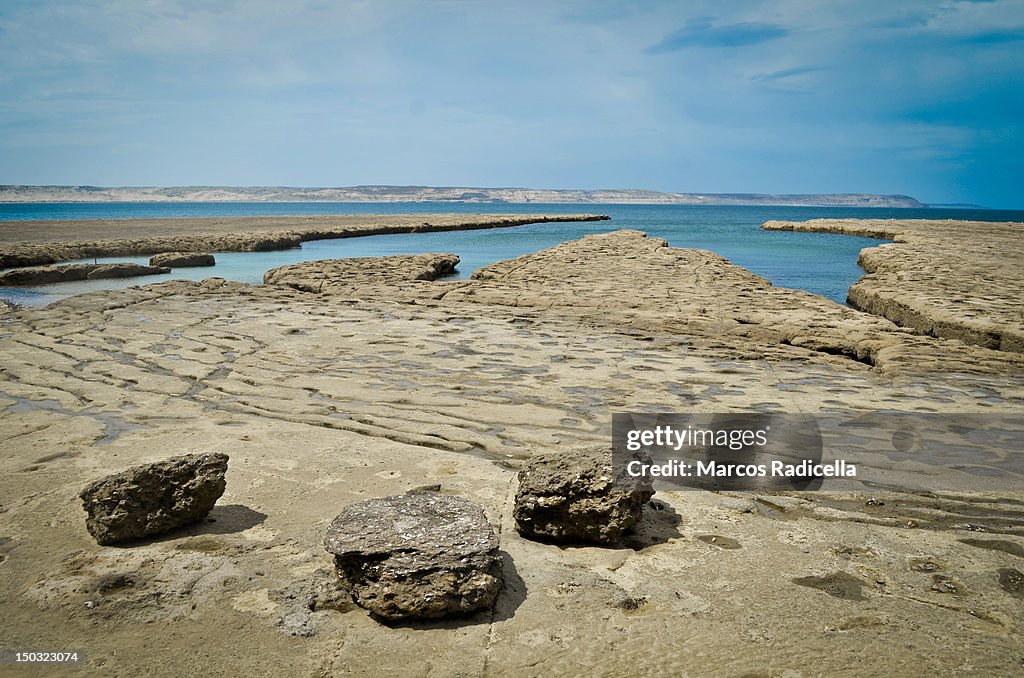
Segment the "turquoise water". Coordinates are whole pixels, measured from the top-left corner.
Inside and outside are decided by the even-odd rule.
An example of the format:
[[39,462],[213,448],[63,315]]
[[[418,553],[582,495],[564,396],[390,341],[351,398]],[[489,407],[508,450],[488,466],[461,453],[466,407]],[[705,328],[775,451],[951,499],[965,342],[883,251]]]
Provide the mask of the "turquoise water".
[[[760,224],[771,219],[802,221],[815,218],[913,218],[1024,221],[1024,211],[732,206],[457,203],[82,203],[0,204],[0,222],[29,219],[138,218],[319,214],[485,213],[599,213],[611,215],[612,221],[526,225],[514,228],[456,232],[386,235],[307,242],[297,249],[256,253],[217,253],[217,267],[178,269],[167,275],[121,280],[90,281],[21,288],[0,288],[0,297],[31,305],[43,305],[72,294],[177,279],[199,280],[211,276],[258,284],[267,269],[307,260],[430,252],[452,252],[460,256],[459,275],[464,278],[483,265],[537,251],[588,234],[630,227],[667,240],[671,246],[709,249],[781,286],[806,290],[844,303],[848,287],[864,273],[855,262],[860,249],[880,244],[878,240],[840,235],[761,231]],[[148,257],[117,257],[98,261],[132,261],[146,264]]]

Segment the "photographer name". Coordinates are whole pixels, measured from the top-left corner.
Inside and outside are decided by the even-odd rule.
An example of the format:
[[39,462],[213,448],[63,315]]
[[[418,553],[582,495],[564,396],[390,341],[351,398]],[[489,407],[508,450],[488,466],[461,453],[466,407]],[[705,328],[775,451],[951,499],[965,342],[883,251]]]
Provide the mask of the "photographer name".
[[749,464],[725,463],[714,461],[699,461],[692,463],[675,460],[654,464],[634,460],[627,464],[626,471],[630,477],[668,478],[735,477],[785,477],[789,478],[826,477],[856,477],[856,466],[841,460],[826,464],[816,463],[806,460],[796,464],[789,464],[775,459],[769,464]]

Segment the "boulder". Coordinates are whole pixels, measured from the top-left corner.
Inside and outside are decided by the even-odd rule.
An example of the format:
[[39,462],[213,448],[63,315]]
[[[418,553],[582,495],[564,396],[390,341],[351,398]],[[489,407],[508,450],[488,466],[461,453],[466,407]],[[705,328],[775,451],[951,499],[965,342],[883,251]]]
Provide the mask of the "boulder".
[[520,473],[513,513],[519,533],[528,538],[558,542],[587,542],[608,545],[618,542],[624,534],[640,521],[644,506],[655,493],[650,484],[637,479],[615,476],[610,449],[603,447],[568,449],[532,458]]
[[178,527],[198,521],[205,517],[225,490],[228,455],[219,453],[178,456],[161,462],[133,467],[94,482],[85,487],[80,494],[87,516],[86,527],[99,544],[106,545],[164,533]]
[[166,252],[152,256],[149,261],[149,266],[161,266],[174,268],[191,267],[214,266],[216,262],[214,256],[208,253],[170,252]]
[[325,535],[325,549],[335,556],[336,570],[357,604],[384,620],[427,619],[466,614],[492,605],[503,583],[498,539],[480,506],[464,498],[427,493],[402,495],[364,501],[346,507],[331,523]]

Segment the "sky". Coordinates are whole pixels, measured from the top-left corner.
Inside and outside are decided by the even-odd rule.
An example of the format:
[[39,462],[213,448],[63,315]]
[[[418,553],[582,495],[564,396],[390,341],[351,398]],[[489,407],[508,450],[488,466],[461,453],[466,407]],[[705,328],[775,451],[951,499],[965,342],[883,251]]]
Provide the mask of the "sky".
[[794,193],[858,192],[907,194],[929,203],[976,203],[991,207],[1024,208],[1024,0],[923,2],[778,0],[770,2],[609,2],[598,0],[406,1],[0,0],[0,183],[118,186],[179,185],[347,186],[368,184],[552,188],[640,188],[664,191]]

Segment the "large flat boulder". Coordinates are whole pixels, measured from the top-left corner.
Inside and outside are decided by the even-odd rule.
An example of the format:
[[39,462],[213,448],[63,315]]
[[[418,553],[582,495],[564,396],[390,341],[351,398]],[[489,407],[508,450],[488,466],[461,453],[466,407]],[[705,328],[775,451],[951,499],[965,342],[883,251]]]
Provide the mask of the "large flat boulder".
[[528,538],[557,542],[585,542],[606,545],[614,544],[641,520],[644,506],[655,493],[650,485],[636,479],[615,477],[610,450],[604,446],[562,450],[534,457],[520,473],[513,514],[519,533]]
[[395,287],[423,281],[432,281],[455,272],[460,259],[457,255],[448,253],[429,253],[425,254],[321,260],[304,262],[279,267],[266,272],[264,276],[264,284],[283,285],[306,292],[340,294],[356,293],[364,294],[369,286],[386,286]]
[[136,466],[96,481],[85,487],[80,494],[87,516],[86,527],[99,544],[107,545],[159,534],[198,521],[207,515],[224,491],[228,456],[220,453],[186,455],[151,464]]
[[214,266],[216,262],[214,255],[207,253],[185,252],[164,252],[151,257],[149,261],[149,266],[161,266],[174,268],[193,267]]
[[359,606],[386,620],[422,619],[461,615],[492,606],[503,582],[498,539],[480,506],[464,498],[426,493],[395,496],[364,501],[346,507],[332,522],[325,535],[325,549],[334,555],[337,572]]

